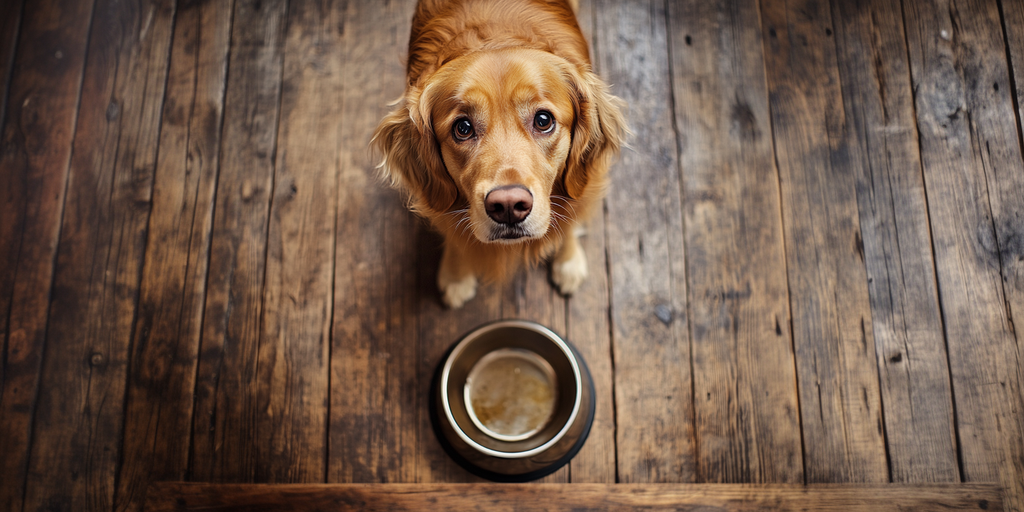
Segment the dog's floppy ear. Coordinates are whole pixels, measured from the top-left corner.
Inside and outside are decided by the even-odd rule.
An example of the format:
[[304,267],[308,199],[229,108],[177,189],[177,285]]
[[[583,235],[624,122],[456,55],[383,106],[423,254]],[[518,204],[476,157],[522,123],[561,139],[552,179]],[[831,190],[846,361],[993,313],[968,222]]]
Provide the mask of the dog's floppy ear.
[[571,89],[572,100],[576,117],[572,130],[572,144],[567,158],[564,181],[566,191],[573,199],[579,199],[592,177],[591,170],[606,170],[624,142],[625,137],[628,131],[622,110],[625,106],[624,102],[610,93],[607,86],[591,71],[578,72],[574,69],[567,67],[564,73]]
[[428,91],[421,92],[418,88],[410,87],[396,108],[381,120],[370,143],[384,156],[378,167],[391,184],[410,192],[412,209],[420,211],[429,210],[440,213],[447,211],[457,200],[458,193],[455,183],[449,175],[440,154],[430,118]]

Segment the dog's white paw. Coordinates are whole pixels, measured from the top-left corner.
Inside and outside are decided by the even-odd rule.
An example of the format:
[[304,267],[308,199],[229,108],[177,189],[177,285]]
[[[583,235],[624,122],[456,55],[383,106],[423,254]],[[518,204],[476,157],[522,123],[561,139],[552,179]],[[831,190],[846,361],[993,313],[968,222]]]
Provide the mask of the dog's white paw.
[[585,255],[580,249],[570,259],[563,261],[553,261],[551,264],[551,279],[563,295],[571,295],[577,291],[579,287],[588,275],[587,263]]
[[459,308],[475,296],[477,288],[477,280],[475,276],[470,275],[460,280],[439,284],[440,291],[442,295],[442,300],[445,305],[451,309],[455,309]]

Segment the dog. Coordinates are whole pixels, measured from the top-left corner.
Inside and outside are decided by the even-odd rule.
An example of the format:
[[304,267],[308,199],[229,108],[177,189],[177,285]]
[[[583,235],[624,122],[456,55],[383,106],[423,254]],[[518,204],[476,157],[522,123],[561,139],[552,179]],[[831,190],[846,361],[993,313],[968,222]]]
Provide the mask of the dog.
[[411,210],[426,218],[445,240],[437,281],[443,303],[454,310],[475,296],[479,281],[504,281],[522,266],[550,260],[550,279],[564,296],[573,294],[587,276],[587,260],[578,240],[581,224],[601,203],[609,183],[608,170],[626,137],[625,105],[592,70],[587,44],[576,20],[577,5],[566,0],[421,0],[417,6],[410,35],[405,93],[378,125],[371,143],[383,157],[378,168],[391,185],[407,193]]

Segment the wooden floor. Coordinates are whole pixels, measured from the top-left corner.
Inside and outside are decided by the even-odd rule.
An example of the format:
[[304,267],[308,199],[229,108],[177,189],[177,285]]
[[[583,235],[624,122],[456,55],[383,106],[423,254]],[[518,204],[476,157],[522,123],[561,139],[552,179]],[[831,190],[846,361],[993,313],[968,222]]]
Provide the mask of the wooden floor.
[[1006,510],[1024,510],[1024,170],[1020,105],[1024,98],[1024,0],[733,0],[583,1],[579,18],[592,44],[595,68],[630,105],[631,147],[613,169],[613,186],[585,241],[591,276],[577,296],[565,300],[550,288],[544,268],[524,274],[507,286],[486,288],[461,311],[443,310],[433,285],[441,243],[376,176],[368,141],[388,102],[399,97],[413,0],[371,1],[1,0],[0,10],[0,340],[0,510],[139,511],[149,482],[475,482],[446,456],[430,431],[426,395],[433,369],[450,343],[479,323],[500,318],[534,319],[565,335],[581,350],[596,380],[597,415],[591,436],[577,457],[545,482],[873,483],[994,482],[1006,487]]

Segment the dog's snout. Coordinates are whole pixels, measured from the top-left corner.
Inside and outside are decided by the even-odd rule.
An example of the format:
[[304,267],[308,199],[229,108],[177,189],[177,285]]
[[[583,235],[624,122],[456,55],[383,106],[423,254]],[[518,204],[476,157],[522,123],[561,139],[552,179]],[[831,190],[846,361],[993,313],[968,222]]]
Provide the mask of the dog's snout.
[[533,206],[533,197],[530,191],[523,185],[506,185],[492,190],[485,196],[484,203],[488,216],[496,222],[507,225],[514,225],[522,222],[529,216]]

